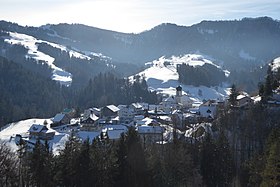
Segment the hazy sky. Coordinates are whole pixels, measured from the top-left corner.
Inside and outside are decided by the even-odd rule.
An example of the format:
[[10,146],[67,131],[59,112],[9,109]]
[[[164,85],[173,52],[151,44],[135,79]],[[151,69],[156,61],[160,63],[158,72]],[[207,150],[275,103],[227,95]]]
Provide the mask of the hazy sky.
[[124,32],[132,32],[137,33],[151,28],[159,24],[168,22],[188,26],[199,22],[203,20],[217,20],[240,19],[244,17],[250,17],[269,16],[280,21],[280,0],[192,0],[0,0],[0,20],[5,20],[15,22],[22,25],[37,26],[43,25],[49,23],[53,24],[60,23],[80,23],[101,28]]

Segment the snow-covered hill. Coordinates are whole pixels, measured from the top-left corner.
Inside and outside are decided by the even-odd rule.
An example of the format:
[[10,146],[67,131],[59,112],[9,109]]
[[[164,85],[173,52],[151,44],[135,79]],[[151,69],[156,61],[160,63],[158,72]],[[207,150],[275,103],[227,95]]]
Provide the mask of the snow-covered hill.
[[[146,63],[147,69],[137,74],[145,78],[150,90],[155,90],[162,94],[175,95],[177,85],[181,85],[184,93],[190,95],[194,99],[200,101],[204,99],[208,100],[209,99],[218,99],[223,100],[228,94],[228,89],[226,84],[222,87],[218,86],[212,87],[201,86],[197,87],[190,85],[183,85],[178,81],[179,77],[177,70],[177,65],[183,64],[183,63],[187,64],[191,66],[201,66],[207,63],[221,69],[222,68],[215,64],[211,61],[206,59],[201,55],[192,54],[188,54],[180,57],[172,57],[168,59],[162,57],[155,61]],[[226,76],[230,75],[228,70],[224,70]],[[130,79],[134,78],[132,76]]]
[[68,53],[70,57],[74,57],[79,59],[90,60],[95,58],[96,57],[106,59],[103,61],[107,62],[106,61],[110,60],[110,58],[93,52],[86,52],[87,56],[81,52],[71,49],[68,48],[62,45],[42,40],[36,39],[35,37],[24,34],[13,32],[8,32],[9,36],[5,36],[4,38],[4,42],[10,45],[20,45],[27,49],[28,51],[26,55],[25,54],[25,58],[30,58],[34,59],[39,63],[44,63],[48,65],[51,70],[52,68],[52,80],[54,80],[58,82],[63,85],[69,86],[71,84],[72,80],[72,73],[68,72],[62,68],[57,66],[54,62],[55,61],[55,57],[49,55],[43,52],[38,49],[38,45],[43,43],[48,45],[52,47]]

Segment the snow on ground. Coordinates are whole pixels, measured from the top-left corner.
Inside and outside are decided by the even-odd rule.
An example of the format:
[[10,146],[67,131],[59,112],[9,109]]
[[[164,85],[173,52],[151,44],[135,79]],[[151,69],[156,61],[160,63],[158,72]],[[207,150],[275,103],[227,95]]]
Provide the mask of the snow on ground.
[[[55,65],[54,64],[54,58],[42,52],[38,51],[38,47],[35,43],[46,43],[51,44],[50,42],[46,42],[41,40],[37,40],[37,39],[31,36],[23,34],[13,32],[9,32],[10,37],[6,38],[4,41],[9,44],[14,45],[15,44],[24,46],[28,51],[26,58],[30,58],[34,59],[38,61],[42,61],[48,65],[53,71],[52,79],[59,82],[64,85],[68,86],[71,84],[72,80],[72,74],[63,70]],[[54,44],[52,45],[56,45],[58,44]],[[74,52],[73,55],[75,54],[76,55]]]
[[[194,66],[201,66],[206,63],[211,64],[219,68],[221,68],[216,65],[209,60],[205,59],[204,57],[200,55],[189,54],[181,57],[171,57],[170,59],[166,59],[162,57],[158,60],[151,62],[145,64],[150,67],[137,74],[145,78],[150,90],[154,90],[160,93],[170,95],[176,95],[176,87],[181,84],[178,80],[179,76],[176,69],[177,65],[185,63]],[[208,100],[209,99],[217,99],[224,100],[227,96],[229,92],[227,85],[212,87],[201,86],[197,87],[189,85],[181,85],[183,89],[183,94],[188,94],[191,98],[195,100],[200,101],[204,99]],[[133,80],[133,76],[129,78]],[[225,71],[225,74],[229,73]]]
[[18,148],[15,142],[15,138],[17,134],[21,135],[23,139],[30,143],[30,142],[35,144],[37,140],[35,139],[29,139],[29,135],[28,131],[33,124],[38,124],[42,125],[46,120],[47,124],[47,128],[55,132],[54,138],[48,141],[53,152],[56,156],[60,150],[64,149],[65,144],[69,137],[72,132],[74,132],[74,135],[83,141],[88,138],[90,142],[101,134],[101,132],[108,132],[109,139],[116,139],[120,138],[121,134],[127,132],[127,127],[123,125],[105,125],[102,129],[95,131],[80,131],[68,125],[61,126],[56,128],[50,128],[50,124],[52,123],[51,119],[28,119],[13,123],[8,124],[0,130],[0,140],[6,142],[15,152]]
[[279,57],[275,59],[274,59],[272,63],[270,65],[272,69],[273,72],[274,70],[274,72],[278,70],[279,67],[280,69],[280,57]]
[[[23,120],[18,122],[12,123],[8,125],[0,131],[0,140],[7,142],[7,143],[12,149],[16,151],[18,148],[16,144],[15,143],[14,138],[16,134],[20,134],[23,138],[28,138],[28,131],[33,124],[43,124],[45,120],[49,123],[48,124],[47,127],[50,128],[51,120],[49,119],[27,119],[28,120]],[[59,150],[64,148],[64,145],[67,140],[69,135],[65,133],[60,133],[56,131],[55,130],[55,134],[54,139],[49,141],[50,144],[52,148],[54,154],[57,154]]]

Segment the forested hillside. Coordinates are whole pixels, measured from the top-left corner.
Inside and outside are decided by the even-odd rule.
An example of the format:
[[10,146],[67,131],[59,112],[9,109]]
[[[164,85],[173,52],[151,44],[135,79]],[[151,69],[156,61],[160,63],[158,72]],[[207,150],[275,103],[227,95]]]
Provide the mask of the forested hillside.
[[1,57],[0,58],[0,112],[1,116],[0,121],[0,127],[10,122],[17,121],[21,119],[39,117],[44,118],[48,118],[53,116],[64,108],[69,107],[84,109],[87,107],[102,107],[111,104],[128,104],[132,102],[137,102],[144,101],[152,103],[157,103],[158,99],[155,92],[150,92],[145,81],[139,77],[135,77],[134,83],[129,82],[128,79],[120,78],[113,73],[101,73],[89,81],[84,83],[85,86],[79,89],[68,88],[60,85],[54,81],[37,73],[32,72],[18,64]]
[[36,116],[49,117],[53,115],[57,112],[66,107],[66,101],[65,96],[62,92],[61,87],[53,81],[38,74],[31,72],[19,65],[0,56],[0,112],[1,116],[0,120],[0,124],[3,125],[6,123]]

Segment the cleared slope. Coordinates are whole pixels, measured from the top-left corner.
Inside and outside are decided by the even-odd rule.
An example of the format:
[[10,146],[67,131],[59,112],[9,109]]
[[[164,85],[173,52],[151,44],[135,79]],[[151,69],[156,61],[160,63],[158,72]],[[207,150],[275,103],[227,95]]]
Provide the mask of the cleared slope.
[[[175,95],[177,86],[182,85],[183,90],[185,94],[189,94],[192,98],[196,100],[211,99],[218,99],[223,100],[227,97],[228,93],[228,87],[222,87],[218,86],[212,87],[200,86],[196,87],[191,85],[183,85],[178,81],[179,77],[176,67],[181,64],[185,63],[191,66],[201,66],[205,64],[205,63],[210,64],[218,68],[221,68],[216,65],[211,61],[204,58],[203,56],[194,54],[188,54],[181,57],[172,57],[169,59],[162,57],[159,59],[152,62],[146,63],[147,69],[137,74],[145,78],[150,90],[155,90],[161,93],[171,95]],[[225,70],[225,75],[229,75],[229,72]]]

